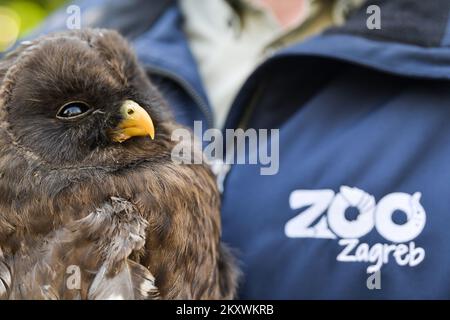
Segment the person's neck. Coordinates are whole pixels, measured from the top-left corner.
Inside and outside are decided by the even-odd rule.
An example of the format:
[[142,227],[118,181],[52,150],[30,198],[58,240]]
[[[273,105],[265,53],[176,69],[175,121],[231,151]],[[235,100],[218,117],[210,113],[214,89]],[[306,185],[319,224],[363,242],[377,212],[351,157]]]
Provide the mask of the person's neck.
[[248,0],[251,2],[259,6],[263,7],[272,12],[272,13],[277,20],[280,25],[283,29],[288,29],[300,23],[307,17],[309,9],[309,0]]

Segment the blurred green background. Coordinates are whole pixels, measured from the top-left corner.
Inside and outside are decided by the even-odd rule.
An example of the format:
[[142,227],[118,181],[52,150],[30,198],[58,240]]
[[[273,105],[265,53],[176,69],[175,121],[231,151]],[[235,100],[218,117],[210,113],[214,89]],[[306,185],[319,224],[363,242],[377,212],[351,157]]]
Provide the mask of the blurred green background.
[[0,0],[0,52],[4,51],[14,44],[17,39],[25,35],[40,23],[50,13],[68,1],[66,0]]

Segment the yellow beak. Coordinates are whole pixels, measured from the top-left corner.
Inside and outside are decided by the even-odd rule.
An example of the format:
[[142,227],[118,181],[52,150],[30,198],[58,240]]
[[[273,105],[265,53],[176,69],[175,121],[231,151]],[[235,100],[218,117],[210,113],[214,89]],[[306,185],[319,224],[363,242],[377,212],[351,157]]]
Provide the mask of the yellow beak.
[[112,137],[113,141],[121,143],[133,137],[141,136],[145,136],[149,135],[151,139],[154,139],[155,133],[153,122],[151,118],[145,109],[144,109],[135,102],[131,100],[126,100],[123,104],[120,109],[122,116],[123,120],[119,124],[116,130],[112,131]]

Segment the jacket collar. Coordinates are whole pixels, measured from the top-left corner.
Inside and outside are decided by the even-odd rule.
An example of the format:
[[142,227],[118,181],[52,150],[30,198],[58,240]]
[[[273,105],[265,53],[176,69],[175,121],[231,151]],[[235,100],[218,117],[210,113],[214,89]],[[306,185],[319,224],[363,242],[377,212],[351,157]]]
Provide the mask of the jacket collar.
[[[344,25],[332,28],[327,31],[304,42],[293,45],[275,54],[268,62],[287,56],[317,56],[356,64],[386,72],[408,77],[417,77],[433,79],[450,79],[450,26],[449,22],[450,0],[431,0],[427,1],[407,0],[377,0],[370,3],[379,6],[381,13],[381,30],[369,30],[366,25],[367,19],[370,15],[366,11],[368,5],[364,5],[352,15]],[[141,35],[135,42],[136,50],[140,58],[144,63],[161,66],[178,74],[190,82],[206,101],[206,95],[202,87],[195,60],[190,52],[188,42],[182,30],[182,18],[179,8],[174,3],[149,31]]]
[[450,79],[450,26],[449,21],[450,1],[443,0],[418,1],[414,0],[380,0],[372,2],[380,8],[381,16],[381,29],[370,30],[366,25],[367,19],[370,15],[366,13],[367,6],[364,6],[351,17],[344,26],[332,28],[325,32],[302,43],[294,45],[280,52],[271,59],[278,59],[285,56],[315,56],[353,63],[385,72],[407,77],[416,77],[432,79]]

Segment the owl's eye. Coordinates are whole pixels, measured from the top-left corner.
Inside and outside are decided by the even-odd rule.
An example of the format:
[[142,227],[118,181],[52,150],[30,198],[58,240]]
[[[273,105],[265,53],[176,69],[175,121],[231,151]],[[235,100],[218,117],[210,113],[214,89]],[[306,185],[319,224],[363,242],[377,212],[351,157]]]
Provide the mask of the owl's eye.
[[91,109],[86,103],[77,101],[78,102],[71,102],[64,105],[60,108],[57,114],[57,118],[62,119],[73,119],[78,118],[88,113]]

